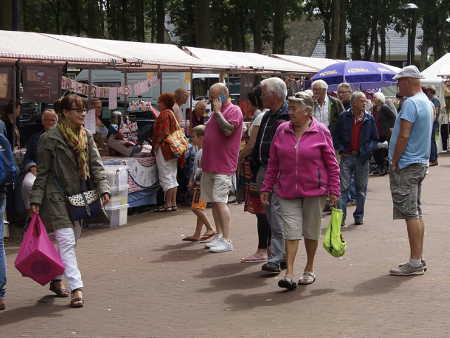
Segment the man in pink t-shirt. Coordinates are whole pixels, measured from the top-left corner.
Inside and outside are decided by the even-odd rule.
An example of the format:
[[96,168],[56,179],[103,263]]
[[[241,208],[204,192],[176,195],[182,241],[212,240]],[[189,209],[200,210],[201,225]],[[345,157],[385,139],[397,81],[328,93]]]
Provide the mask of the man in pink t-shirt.
[[243,115],[239,107],[229,102],[229,93],[227,87],[222,83],[217,83],[210,87],[210,99],[212,103],[213,112],[206,126],[203,146],[201,188],[201,199],[212,204],[213,212],[213,216],[218,234],[209,241],[206,245],[211,252],[225,252],[233,250],[233,246],[229,238],[231,214],[227,204],[228,200],[228,195],[232,185],[232,177],[235,173],[237,168],[243,125]]

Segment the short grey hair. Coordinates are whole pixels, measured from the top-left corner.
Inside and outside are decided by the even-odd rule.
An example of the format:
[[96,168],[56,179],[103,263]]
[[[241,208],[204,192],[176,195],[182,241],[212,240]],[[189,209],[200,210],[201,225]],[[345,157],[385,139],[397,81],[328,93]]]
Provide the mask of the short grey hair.
[[48,108],[50,109],[45,109],[42,113],[42,114],[41,118],[45,118],[43,117],[48,114],[48,115],[52,115],[56,116],[57,120],[58,120],[58,115],[54,109]]
[[353,103],[357,98],[362,97],[366,98],[366,96],[363,92],[359,91],[356,91],[352,93],[351,99],[351,103]]
[[287,96],[287,87],[285,82],[281,79],[277,77],[272,77],[261,81],[261,87],[272,93],[282,100],[285,100]]
[[385,95],[381,92],[377,92],[372,96],[383,104],[385,104],[386,100]]
[[318,79],[320,80],[316,80],[312,82],[311,87],[311,88],[315,88],[313,87],[318,86],[319,88],[326,89],[327,91],[328,87],[328,85],[324,80]]
[[349,83],[343,82],[344,83],[340,83],[337,87],[337,91],[339,91],[341,89],[347,89],[351,91],[352,91],[352,88],[350,84]]
[[311,113],[313,110],[314,102],[312,98],[308,93],[304,92],[299,92],[292,96],[288,97],[288,102],[291,103],[300,105],[302,107],[308,108]]

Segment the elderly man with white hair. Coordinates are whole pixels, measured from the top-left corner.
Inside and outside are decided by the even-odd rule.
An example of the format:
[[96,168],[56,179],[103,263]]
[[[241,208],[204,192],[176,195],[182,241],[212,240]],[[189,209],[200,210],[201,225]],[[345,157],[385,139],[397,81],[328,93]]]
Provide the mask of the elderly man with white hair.
[[[288,105],[286,101],[287,93],[287,88],[285,82],[276,76],[262,81],[261,86],[262,93],[261,97],[264,108],[269,109],[265,114],[261,122],[254,148],[252,154],[253,171],[256,175],[256,183],[259,190],[263,182],[268,164],[271,144],[277,129],[281,123],[289,120],[288,109]],[[267,224],[270,228],[271,235],[270,252],[270,256],[267,263],[262,266],[262,270],[268,272],[277,274],[286,267],[285,258],[285,252],[284,243],[281,225],[281,221],[275,216],[274,210],[279,207],[279,201],[276,194],[272,194],[270,205],[266,207]]]
[[353,214],[355,226],[363,224],[365,202],[366,198],[369,172],[369,160],[374,150],[378,149],[378,137],[374,118],[364,110],[367,100],[365,94],[359,91],[355,91],[352,95],[351,100],[351,109],[347,110],[340,116],[336,126],[336,130],[334,143],[336,151],[340,154],[340,171],[341,193],[339,204],[344,213],[343,225],[345,221],[347,205],[349,196],[348,191],[352,174],[355,178],[356,196],[356,209]]
[[340,115],[344,111],[344,107],[340,100],[331,96],[327,95],[328,85],[325,81],[321,80],[317,80],[312,83],[311,87],[313,92],[313,98],[315,102],[313,114],[316,119],[327,126],[333,135],[336,125],[337,121]]
[[230,102],[228,88],[222,83],[216,83],[210,87],[210,99],[212,103],[213,112],[209,120],[206,125],[203,146],[202,162],[201,193],[201,200],[212,204],[212,211],[214,220],[218,235],[213,237],[206,245],[210,252],[219,253],[225,252],[233,250],[233,246],[230,238],[230,230],[231,214],[227,204],[229,192],[232,186],[232,176],[236,173],[243,127],[243,115],[240,108]]
[[395,121],[396,117],[395,113],[391,109],[386,103],[386,98],[382,92],[376,92],[373,97],[373,109],[372,114],[375,120],[376,125],[379,138],[379,142],[381,142],[379,149],[375,150],[373,155],[378,167],[376,172],[373,174],[382,176],[387,174],[387,159],[388,151],[387,153],[388,144]]

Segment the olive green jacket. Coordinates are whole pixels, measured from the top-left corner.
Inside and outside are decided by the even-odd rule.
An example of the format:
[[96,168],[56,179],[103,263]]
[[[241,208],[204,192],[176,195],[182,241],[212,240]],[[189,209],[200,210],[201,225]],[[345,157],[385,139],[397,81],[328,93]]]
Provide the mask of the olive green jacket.
[[[32,189],[30,203],[40,205],[40,213],[47,229],[51,230],[70,227],[73,227],[66,206],[66,201],[65,194],[72,195],[79,193],[81,189],[81,180],[75,155],[60,132],[58,128],[52,128],[43,134],[40,138],[38,148],[38,173]],[[90,175],[100,196],[106,193],[110,193],[110,188],[106,178],[106,174],[98,151],[92,136],[89,132],[88,134],[88,150]]]

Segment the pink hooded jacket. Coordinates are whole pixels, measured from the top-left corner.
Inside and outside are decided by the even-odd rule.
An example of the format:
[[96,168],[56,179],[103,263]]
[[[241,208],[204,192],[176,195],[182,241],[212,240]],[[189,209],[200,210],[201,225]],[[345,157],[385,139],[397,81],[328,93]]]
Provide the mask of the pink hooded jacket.
[[338,166],[331,135],[327,127],[313,118],[310,126],[299,140],[297,140],[293,129],[292,122],[288,121],[283,123],[278,127],[272,142],[270,152],[270,156],[261,192],[276,192],[279,197],[286,199],[290,199],[321,196],[330,194],[340,196],[339,164]]

